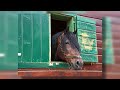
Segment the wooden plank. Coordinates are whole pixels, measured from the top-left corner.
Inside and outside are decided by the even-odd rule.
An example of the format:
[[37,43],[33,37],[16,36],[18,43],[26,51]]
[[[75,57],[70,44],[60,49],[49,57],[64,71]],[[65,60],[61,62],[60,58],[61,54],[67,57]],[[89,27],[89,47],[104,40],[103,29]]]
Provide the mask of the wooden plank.
[[112,32],[112,39],[115,40],[120,40],[120,32]]
[[102,34],[98,33],[96,33],[97,40],[102,40]]
[[116,55],[114,56],[115,64],[120,64],[120,56],[119,55]]
[[82,60],[85,62],[98,62],[98,56],[93,54],[89,54],[81,53]]
[[112,28],[112,32],[120,32],[120,24],[112,24],[111,26]]
[[97,49],[97,47],[90,46],[84,45],[80,45],[81,47],[80,51],[81,49],[81,53],[86,54],[98,54]]
[[102,55],[102,48],[98,48],[97,51],[98,49],[98,55]]
[[113,44],[113,48],[120,48],[120,40],[113,40],[112,42]]
[[[84,70],[95,70],[102,71],[102,63],[96,63],[92,64],[84,64],[83,68],[81,69]],[[71,70],[67,68],[48,68],[50,69],[46,68],[40,68],[40,70]],[[31,68],[27,69],[19,69],[19,71],[25,70],[23,71],[32,70],[37,70],[35,69],[31,69],[33,68],[29,69]]]
[[17,71],[0,71],[0,79],[21,79],[21,77],[19,77]]
[[77,15],[77,21],[80,21],[93,24],[96,24],[96,22],[92,19],[85,17]]
[[91,32],[88,30],[78,29],[77,34],[78,35],[84,37],[88,37],[94,39],[92,38],[96,39],[96,32]]
[[100,26],[96,26],[96,33],[101,33],[102,35],[102,27]]
[[84,16],[98,19],[102,19],[103,17],[107,16],[120,17],[120,11],[87,11],[84,13],[78,14]]
[[105,72],[120,72],[120,64],[114,64],[110,65],[107,65],[105,68]]
[[97,46],[98,48],[102,48],[102,40],[97,40]]
[[88,17],[86,18],[94,19],[92,20],[96,21],[96,25],[98,26],[102,26],[102,20],[93,18]]
[[98,55],[98,62],[101,63],[102,63],[102,55]]
[[[93,38],[86,37],[80,36],[78,36],[78,41],[81,47],[82,47],[82,45],[86,46],[84,45],[89,46],[96,47],[97,45],[97,40]],[[87,35],[86,32],[85,35]]]
[[84,65],[83,70],[95,70],[102,71],[102,63],[98,63],[94,64],[91,65],[89,63],[88,65]]
[[19,71],[18,70],[18,75],[22,77],[27,77],[28,78],[32,77],[45,78],[49,78],[47,77],[52,78],[77,78],[75,77],[79,78],[88,77],[86,78],[91,77],[101,77],[102,75],[102,71],[97,71],[83,70],[76,70],[78,71],[74,70],[51,70],[47,71],[49,70],[43,70],[37,69],[35,70],[31,70],[23,71],[25,70]]
[[84,22],[78,21],[77,22],[77,29],[87,30],[92,31],[94,31],[95,33],[96,29],[96,25],[94,24]]
[[120,48],[114,48],[114,55],[120,55]]
[[102,26],[102,20],[98,19],[94,19],[96,18],[93,19],[96,21],[96,26]]
[[120,73],[113,73],[115,72],[111,73],[106,73],[105,71],[105,79],[120,79]]
[[118,24],[119,26],[120,22],[120,16],[119,18],[115,17],[110,17],[112,25],[113,24]]

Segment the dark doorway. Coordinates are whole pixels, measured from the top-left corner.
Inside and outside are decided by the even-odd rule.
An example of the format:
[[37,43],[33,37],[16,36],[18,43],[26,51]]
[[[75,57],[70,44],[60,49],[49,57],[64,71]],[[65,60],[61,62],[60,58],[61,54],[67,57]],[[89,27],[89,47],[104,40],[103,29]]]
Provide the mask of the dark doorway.
[[[63,29],[66,29],[67,25],[67,21],[63,21],[52,19],[51,20],[51,38],[52,40],[52,36],[57,33],[65,30]],[[58,60],[54,60],[53,56],[51,54],[51,61],[56,61]],[[52,46],[51,45],[51,47],[52,47]]]

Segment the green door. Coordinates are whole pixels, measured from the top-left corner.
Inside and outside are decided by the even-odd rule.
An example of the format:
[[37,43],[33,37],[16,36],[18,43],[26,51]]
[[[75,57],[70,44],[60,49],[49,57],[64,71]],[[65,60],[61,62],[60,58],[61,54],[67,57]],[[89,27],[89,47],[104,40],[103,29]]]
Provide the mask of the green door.
[[79,45],[80,43],[81,56],[84,62],[98,62],[98,58],[97,53],[98,55],[97,47],[96,32],[96,22],[94,20],[81,16],[76,16],[76,22],[77,34]]
[[17,42],[18,38],[17,40],[18,32],[18,14],[14,12],[2,11],[0,13],[0,70],[16,70],[18,69],[17,65],[18,67],[18,61],[17,63],[18,58],[17,54],[18,50],[18,40]]

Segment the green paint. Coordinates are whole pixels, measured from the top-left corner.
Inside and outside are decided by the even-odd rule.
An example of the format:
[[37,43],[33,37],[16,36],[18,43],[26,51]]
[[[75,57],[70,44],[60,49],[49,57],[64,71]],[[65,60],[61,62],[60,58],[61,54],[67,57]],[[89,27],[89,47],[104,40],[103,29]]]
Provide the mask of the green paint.
[[31,52],[32,50],[32,22],[31,24],[32,20],[31,14],[23,14],[22,16],[23,24],[22,22],[23,26],[22,29],[23,27],[23,38],[22,36],[23,42],[23,48],[22,46],[23,50],[22,56],[23,54],[22,58],[22,61],[25,62],[31,62],[32,56],[31,58],[32,54]]
[[86,22],[86,23],[90,23],[95,25],[96,23],[97,22],[93,19],[88,18],[83,16],[78,16],[77,14],[77,21]]
[[81,52],[81,56],[84,62],[98,62],[98,56],[95,54],[98,54],[97,47],[96,32],[96,24],[95,26],[96,22],[94,19],[90,19],[82,16],[77,16],[77,22],[76,20],[77,26],[76,25],[77,29],[77,34],[78,40],[80,47]]
[[78,29],[77,32],[78,37],[79,35],[83,37],[87,37],[91,38],[96,39],[96,32],[92,32],[83,30],[82,29]]
[[84,45],[88,46],[97,47],[97,40],[95,39],[90,38],[86,37],[78,36],[78,41],[80,45]]
[[84,62],[98,62],[98,56],[97,55],[89,54],[82,54],[81,52],[80,56],[81,55],[83,61],[84,59]]
[[18,43],[17,39],[18,33],[18,15],[15,13],[8,11],[1,11],[0,14],[0,33],[1,31],[0,36],[0,70],[17,70],[18,62],[17,63],[18,57],[17,58],[18,49]]
[[103,63],[106,64],[114,64],[114,53],[112,43],[112,33],[111,29],[112,31],[111,24],[111,19],[108,17],[104,17],[102,21],[102,27],[103,25],[102,30],[102,32],[103,36],[102,34],[103,38],[102,36],[103,40]]
[[81,49],[81,53],[90,54],[98,54],[97,49],[97,47],[95,47],[84,45],[80,45]]
[[90,31],[94,31],[95,33],[96,29],[96,25],[95,24],[91,24],[86,22],[77,21],[77,28],[80,29],[84,30],[87,31],[85,30]]
[[74,17],[72,17],[68,22],[68,24],[67,24],[69,27],[69,31],[74,32],[75,28],[75,24]]
[[31,63],[18,63],[20,69],[21,68],[69,68],[69,65],[66,63],[62,62],[58,64],[55,63],[57,62],[53,62],[53,65],[49,65],[51,64],[47,62],[43,63],[45,62],[37,63],[33,63],[35,62]]
[[[20,35],[19,38],[21,37],[21,38],[18,43],[20,43],[20,45],[18,46],[20,46],[19,50],[21,54],[22,55],[18,57],[21,58],[19,62],[19,65],[23,63],[32,63],[32,62],[34,63],[45,62],[49,62],[49,47],[50,49],[49,44],[49,16],[48,14],[38,13],[23,13],[19,14],[19,27],[22,27],[20,28],[19,28],[19,32],[20,32],[22,33],[18,35]],[[26,64],[28,65],[30,64]],[[38,65],[37,63],[36,65]]]
[[51,18],[55,19],[56,20],[65,21],[69,21],[70,20],[72,16],[63,14],[51,13],[49,14],[51,14]]

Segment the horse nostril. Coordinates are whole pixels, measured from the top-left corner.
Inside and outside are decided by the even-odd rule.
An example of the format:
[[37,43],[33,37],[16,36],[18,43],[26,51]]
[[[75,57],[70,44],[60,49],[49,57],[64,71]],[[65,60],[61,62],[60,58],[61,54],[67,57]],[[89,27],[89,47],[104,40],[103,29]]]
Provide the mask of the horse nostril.
[[80,61],[77,61],[76,64],[79,65],[80,65]]
[[76,66],[80,68],[84,67],[83,66],[83,63],[80,61],[76,61]]

